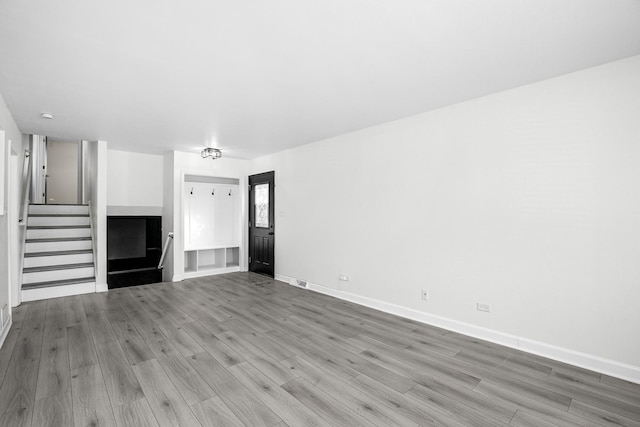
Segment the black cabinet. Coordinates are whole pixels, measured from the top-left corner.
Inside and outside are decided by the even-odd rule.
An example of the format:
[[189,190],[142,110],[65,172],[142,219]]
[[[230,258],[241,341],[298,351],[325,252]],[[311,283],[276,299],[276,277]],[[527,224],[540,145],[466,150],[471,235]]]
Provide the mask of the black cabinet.
[[160,282],[163,274],[157,268],[162,253],[162,233],[160,216],[107,216],[107,283],[109,289]]

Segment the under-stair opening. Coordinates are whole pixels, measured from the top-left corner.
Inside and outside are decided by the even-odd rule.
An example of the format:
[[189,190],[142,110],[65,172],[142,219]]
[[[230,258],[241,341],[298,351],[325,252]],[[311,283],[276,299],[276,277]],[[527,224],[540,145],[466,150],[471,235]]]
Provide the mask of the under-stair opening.
[[158,268],[162,252],[162,232],[160,216],[107,216],[107,283],[109,289],[161,282],[163,273]]

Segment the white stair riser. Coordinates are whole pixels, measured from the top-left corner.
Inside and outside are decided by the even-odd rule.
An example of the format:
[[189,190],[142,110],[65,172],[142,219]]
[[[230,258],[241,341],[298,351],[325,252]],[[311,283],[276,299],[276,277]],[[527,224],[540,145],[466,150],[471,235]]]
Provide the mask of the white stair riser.
[[51,256],[31,257],[25,257],[24,262],[24,268],[48,266],[58,265],[75,264],[93,262],[93,253],[88,253],[86,254],[58,255]]
[[55,238],[83,237],[90,237],[90,228],[73,228],[69,229],[27,229],[27,239]]
[[63,270],[45,271],[41,272],[23,273],[23,284],[51,281],[73,279],[94,276],[94,267],[87,267],[85,268],[78,268]]
[[89,210],[88,206],[74,205],[30,205],[29,208],[28,213],[33,214],[89,214]]
[[92,249],[92,244],[91,240],[84,240],[80,241],[74,241],[52,242],[26,243],[26,253],[43,252],[53,251],[72,250],[81,250]]
[[64,226],[73,225],[89,225],[89,217],[56,217],[53,216],[49,217],[28,217],[28,226],[53,226],[60,225]]
[[96,286],[95,282],[86,282],[88,283],[83,283],[50,287],[35,289],[28,289],[22,290],[22,301],[25,302],[46,299],[96,292]]

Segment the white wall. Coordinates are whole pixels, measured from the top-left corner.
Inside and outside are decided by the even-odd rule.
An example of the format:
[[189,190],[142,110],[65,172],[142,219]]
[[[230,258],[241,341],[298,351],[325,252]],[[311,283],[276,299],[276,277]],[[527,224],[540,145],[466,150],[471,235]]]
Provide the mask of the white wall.
[[[9,188],[12,178],[11,174],[16,172],[11,170],[11,152],[22,153],[22,136],[0,93],[0,150],[2,154],[0,158],[0,187],[2,187],[2,194],[0,206],[1,213],[0,218],[0,309],[10,305],[10,290],[15,271],[18,267],[18,260],[12,256],[12,247],[9,237],[17,231],[17,225],[11,215],[7,215],[11,198]],[[0,344],[3,342],[7,329],[3,330],[0,324]],[[10,316],[10,308],[6,313]]]
[[[163,156],[128,152],[113,150],[108,150],[107,191],[107,204],[110,210],[116,207],[128,207],[130,212],[138,212],[144,210],[154,212],[148,214],[159,215],[163,204],[163,197],[164,161]],[[124,211],[120,209],[115,211]]]
[[0,129],[0,188],[0,216],[5,216],[7,209],[7,204],[5,199],[5,195],[8,187],[7,185],[8,179],[7,172],[9,169],[9,164],[7,160],[8,153],[10,150],[10,144],[7,142],[5,142],[5,130]]
[[[221,177],[236,178],[240,180],[240,187],[243,191],[242,200],[242,214],[243,222],[246,223],[246,191],[247,183],[246,176],[249,162],[245,160],[233,159],[224,157],[216,160],[202,158],[199,153],[197,154],[176,151],[170,154],[165,155],[165,177],[170,177],[171,181],[165,181],[165,186],[163,218],[163,224],[170,224],[169,219],[171,217],[173,225],[172,229],[167,229],[168,225],[164,227],[163,238],[166,238],[166,233],[173,231],[174,235],[172,250],[173,257],[169,260],[169,264],[165,265],[164,280],[180,280],[184,270],[184,244],[182,220],[182,192],[181,181],[183,173],[208,175]],[[246,242],[246,230],[243,230],[242,242]],[[171,190],[166,189],[171,186]]]
[[91,207],[91,215],[93,227],[92,231],[93,235],[94,255],[96,260],[96,287],[97,291],[107,291],[107,285],[106,278],[107,256],[106,219],[107,215],[107,142],[103,141],[91,142],[83,141],[84,146],[83,155],[83,161],[84,191],[85,203],[90,203]]
[[[163,242],[166,242],[169,233],[173,232],[174,224],[174,164],[175,152],[168,152],[163,157],[163,169],[164,173],[163,180],[163,199],[162,220],[163,224],[162,237]],[[163,278],[164,281],[172,281],[174,270],[175,239],[173,239],[169,247],[164,261]]]
[[[276,170],[276,274],[316,283],[334,293],[416,315],[492,336],[497,340],[640,381],[640,340],[636,339],[640,322],[640,196],[640,60],[638,56],[286,151],[252,161],[250,173]],[[476,302],[491,304],[491,314],[476,311]],[[429,290],[430,301],[421,301],[421,289]],[[352,277],[348,283],[338,281],[340,273]]]

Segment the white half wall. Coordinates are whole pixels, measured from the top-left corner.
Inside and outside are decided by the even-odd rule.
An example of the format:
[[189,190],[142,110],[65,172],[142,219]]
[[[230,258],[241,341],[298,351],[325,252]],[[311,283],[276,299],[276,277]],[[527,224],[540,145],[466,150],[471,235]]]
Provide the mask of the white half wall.
[[[335,295],[351,295],[353,300],[374,301],[428,318],[446,319],[451,324],[460,324],[536,345],[537,351],[558,359],[558,354],[581,355],[578,364],[640,382],[640,340],[636,339],[640,322],[640,196],[640,56],[635,57],[522,87],[252,160],[249,174],[276,170],[276,273],[280,276],[305,280]],[[490,313],[477,311],[477,303],[490,304]],[[422,289],[429,291],[429,301],[421,300]],[[338,281],[341,274],[351,277],[349,282]]]
[[[164,173],[163,180],[163,197],[162,220],[163,224],[162,235],[162,241],[166,242],[170,232],[173,232],[174,224],[174,178],[175,180],[174,166],[175,152],[168,152],[163,157],[163,169]],[[175,237],[171,241],[164,260],[163,281],[171,281],[173,277],[174,271]]]
[[88,142],[83,141],[84,147],[83,154],[85,202],[90,204],[91,219],[93,227],[93,240],[95,261],[96,289],[100,291],[107,289],[107,236],[106,232],[107,218],[107,141]]
[[15,307],[21,303],[21,289],[23,258],[23,247],[24,235],[26,228],[19,225],[19,218],[21,207],[21,173],[23,165],[24,155],[24,151],[21,156],[16,151],[12,149],[10,164],[10,181],[7,186],[9,191],[7,204],[9,227],[8,239],[9,243],[10,287],[10,306]]
[[163,206],[163,181],[164,161],[163,156],[112,150],[107,150],[107,206],[112,207],[116,206],[125,207],[148,207],[159,208]]

